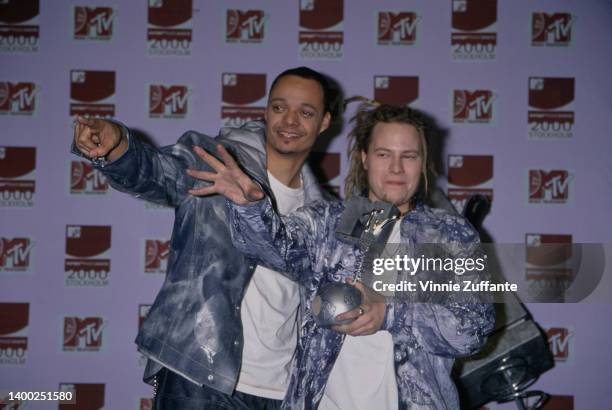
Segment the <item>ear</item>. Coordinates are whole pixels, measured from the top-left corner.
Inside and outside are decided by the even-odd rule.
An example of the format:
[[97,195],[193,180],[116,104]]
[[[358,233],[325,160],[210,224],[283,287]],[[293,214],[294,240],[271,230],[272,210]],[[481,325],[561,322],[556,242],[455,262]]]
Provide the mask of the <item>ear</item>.
[[367,154],[363,149],[361,152],[361,159],[363,168],[367,171],[368,170],[367,163]]
[[331,120],[331,114],[328,112],[326,112],[323,117],[321,123],[319,130],[319,134],[320,134],[326,130],[327,128],[328,130]]

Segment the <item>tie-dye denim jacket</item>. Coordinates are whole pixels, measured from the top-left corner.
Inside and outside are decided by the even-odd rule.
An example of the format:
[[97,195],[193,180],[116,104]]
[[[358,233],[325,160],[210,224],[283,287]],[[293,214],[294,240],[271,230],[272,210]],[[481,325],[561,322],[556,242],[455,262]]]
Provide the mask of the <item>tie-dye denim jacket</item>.
[[[330,281],[343,281],[347,277],[353,277],[360,252],[357,246],[339,240],[335,232],[345,205],[337,203],[320,203],[302,208],[281,220],[267,199],[242,207],[227,202],[232,217],[232,235],[237,247],[251,257],[259,259],[261,263],[282,272],[288,272],[291,278],[301,283],[301,295],[304,312],[289,388],[283,405],[285,409],[316,409],[323,395],[325,386],[344,339],[343,334],[316,326],[311,310],[311,304],[319,286]],[[387,303],[382,329],[392,334],[399,405],[399,409],[459,409],[458,393],[449,375],[455,358],[472,354],[482,347],[494,324],[494,310],[492,305],[478,299],[470,303],[427,304],[423,303]],[[469,257],[480,247],[477,233],[464,218],[446,211],[419,205],[402,219],[400,229],[402,243],[417,244],[432,243],[443,244],[453,257]]]
[[[212,170],[191,150],[196,144],[214,154],[217,143],[224,144],[248,173],[265,186],[267,182],[265,148],[265,126],[263,122],[253,121],[239,128],[223,128],[216,139],[191,131],[187,132],[173,145],[157,149],[129,135],[129,149],[118,159],[109,163],[96,165],[109,180],[113,187],[141,198],[174,208],[175,217],[165,280],[141,327],[136,340],[140,352],[150,359],[144,377],[148,381],[163,365],[197,384],[208,386],[228,394],[234,391],[241,363],[243,340],[240,311],[242,298],[256,266],[254,259],[246,257],[233,246],[229,229],[229,217],[223,196],[194,197],[187,190],[206,184],[186,175],[187,168]],[[306,204],[323,198],[318,181],[305,165],[302,169]]]

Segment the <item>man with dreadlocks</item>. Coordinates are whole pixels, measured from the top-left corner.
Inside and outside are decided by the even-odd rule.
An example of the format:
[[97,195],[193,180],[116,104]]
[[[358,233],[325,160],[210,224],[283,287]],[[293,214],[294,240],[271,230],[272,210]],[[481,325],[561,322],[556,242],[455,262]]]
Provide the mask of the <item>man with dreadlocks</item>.
[[[379,105],[360,110],[353,120],[354,126],[349,136],[350,169],[345,188],[347,200],[344,204],[315,203],[281,219],[261,190],[221,148],[223,162],[208,159],[216,172],[198,175],[214,184],[209,189],[227,196],[231,215],[232,237],[241,251],[297,281],[303,286],[302,301],[305,311],[290,383],[283,407],[287,409],[459,409],[458,393],[449,375],[455,358],[475,353],[483,345],[494,324],[494,308],[475,295],[466,297],[460,302],[450,298],[442,303],[412,303],[405,301],[383,301],[369,288],[359,281],[365,249],[342,234],[355,225],[354,216],[366,215],[380,204],[388,207],[390,203],[399,211],[388,237],[387,244],[437,244],[455,259],[474,256],[479,248],[478,234],[464,218],[444,210],[430,208],[422,202],[429,187],[428,180],[429,161],[425,127],[419,115],[408,107]],[[313,302],[318,288],[330,282],[344,282],[349,280],[362,292],[362,304],[357,308],[337,316],[337,320],[352,319],[349,324],[337,325],[329,329],[317,326],[314,319]],[[474,273],[469,280],[476,281],[483,279]]]

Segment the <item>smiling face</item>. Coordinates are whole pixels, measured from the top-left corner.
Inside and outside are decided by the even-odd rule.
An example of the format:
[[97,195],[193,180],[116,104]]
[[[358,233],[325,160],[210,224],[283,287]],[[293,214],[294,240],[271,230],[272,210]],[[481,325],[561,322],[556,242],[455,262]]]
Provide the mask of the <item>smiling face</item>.
[[418,131],[414,126],[404,123],[395,122],[389,123],[379,122],[373,128],[370,142],[367,152],[361,151],[361,157],[364,168],[367,172],[368,190],[368,196],[371,201],[384,201],[394,204],[403,214],[410,209],[410,200],[419,188],[420,179],[423,171],[423,152]]
[[304,160],[310,151],[318,135],[329,126],[330,114],[325,112],[324,105],[323,89],[317,81],[303,78],[293,75],[288,75],[280,78],[270,93],[265,114],[267,138],[266,147],[269,160],[276,157],[291,158],[298,160]]

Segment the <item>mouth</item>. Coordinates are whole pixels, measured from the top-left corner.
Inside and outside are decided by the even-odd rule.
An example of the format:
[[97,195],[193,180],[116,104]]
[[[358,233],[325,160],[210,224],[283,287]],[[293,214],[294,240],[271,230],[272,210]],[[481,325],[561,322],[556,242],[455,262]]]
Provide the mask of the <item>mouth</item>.
[[302,136],[301,133],[296,132],[292,131],[278,130],[277,133],[281,138],[289,140],[293,139],[297,139],[301,137]]
[[387,186],[388,185],[395,186],[405,186],[406,184],[406,182],[404,181],[386,181]]

